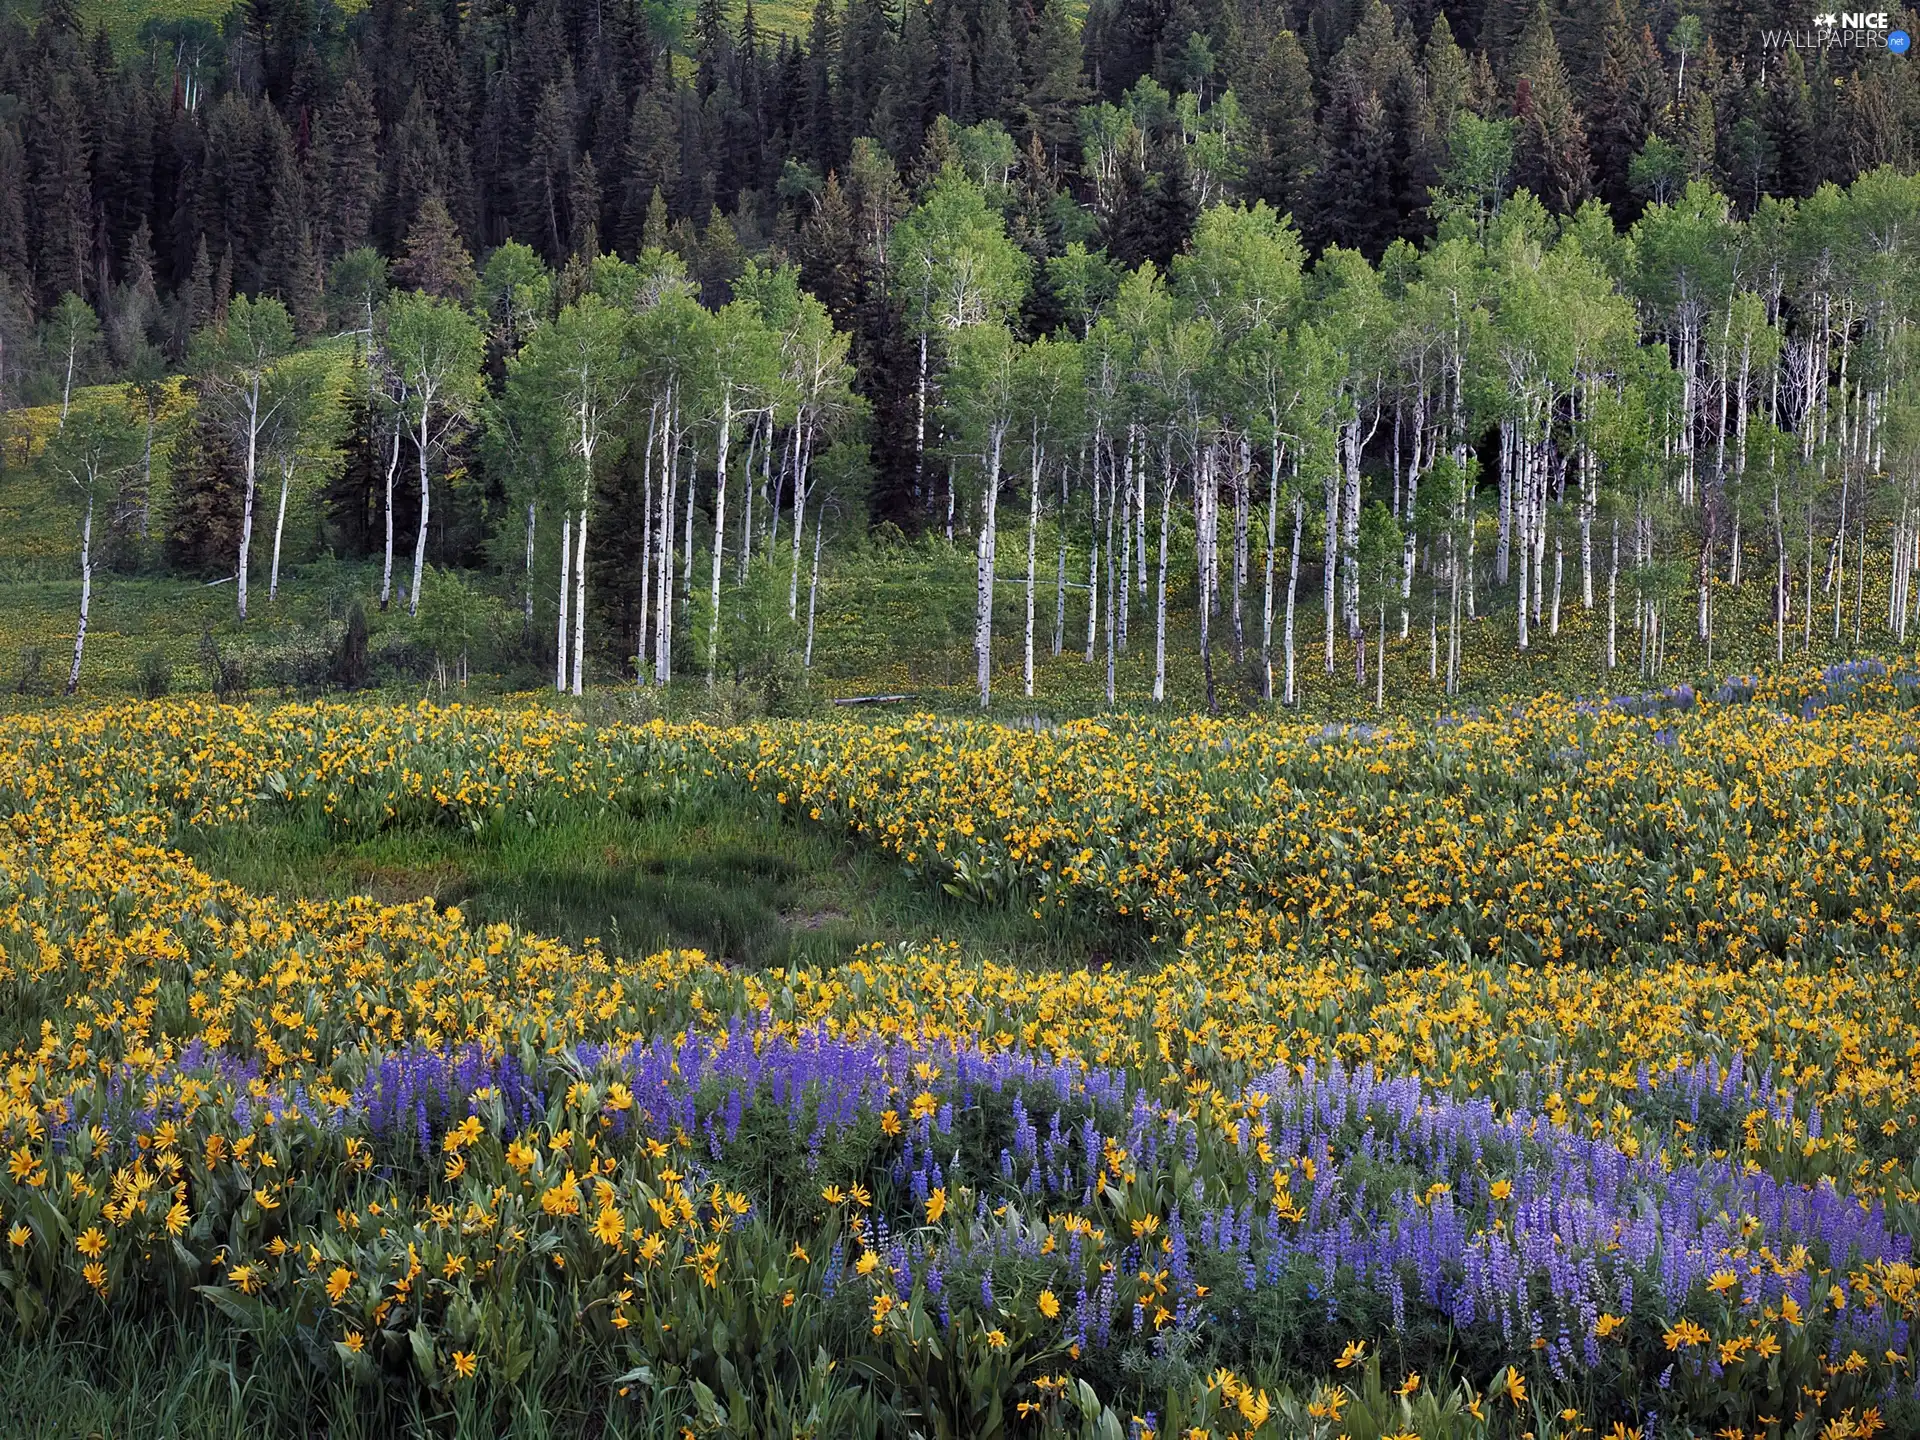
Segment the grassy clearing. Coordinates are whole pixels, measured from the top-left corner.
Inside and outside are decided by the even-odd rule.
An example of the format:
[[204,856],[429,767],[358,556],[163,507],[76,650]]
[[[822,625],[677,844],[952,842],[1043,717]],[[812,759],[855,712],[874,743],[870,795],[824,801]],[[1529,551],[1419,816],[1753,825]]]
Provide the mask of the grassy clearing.
[[875,851],[782,819],[765,797],[716,793],[694,804],[636,815],[618,809],[579,814],[539,826],[518,818],[478,836],[442,828],[393,830],[368,838],[343,838],[311,815],[254,821],[214,831],[186,829],[175,841],[209,871],[257,893],[304,898],[341,898],[362,893],[388,904],[427,898],[458,909],[474,924],[508,923],[580,946],[595,940],[610,953],[631,957],[692,947],[746,969],[836,964],[867,944],[955,942],[1020,963],[1047,967],[1082,964],[1125,948],[1124,937],[1104,937],[928,891]]

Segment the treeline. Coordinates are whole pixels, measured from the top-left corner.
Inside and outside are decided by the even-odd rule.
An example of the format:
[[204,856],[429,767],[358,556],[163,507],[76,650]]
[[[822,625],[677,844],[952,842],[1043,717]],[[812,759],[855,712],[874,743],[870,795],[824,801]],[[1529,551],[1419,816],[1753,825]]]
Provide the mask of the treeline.
[[[1885,168],[1798,202],[1767,197],[1744,220],[1712,186],[1694,181],[1621,232],[1597,200],[1556,219],[1529,192],[1504,193],[1518,126],[1463,116],[1433,209],[1440,232],[1425,248],[1396,240],[1378,262],[1340,245],[1312,257],[1294,225],[1261,202],[1209,206],[1172,264],[1125,267],[1078,242],[1036,266],[1007,217],[1011,176],[982,181],[952,160],[913,199],[877,156],[864,162],[902,196],[898,216],[870,236],[907,335],[905,465],[912,512],[975,550],[974,640],[980,703],[993,694],[996,630],[1020,629],[1026,694],[1042,649],[1103,663],[1110,702],[1119,655],[1150,640],[1154,699],[1165,698],[1170,607],[1191,608],[1210,707],[1220,651],[1268,700],[1296,700],[1302,577],[1318,592],[1321,663],[1332,675],[1342,650],[1382,704],[1389,643],[1419,645],[1431,680],[1458,689],[1465,623],[1487,606],[1510,610],[1519,653],[1575,606],[1598,613],[1599,666],[1657,676],[1674,626],[1712,649],[1723,607],[1744,586],[1765,588],[1776,655],[1868,634],[1903,643],[1920,611],[1920,389],[1914,382],[1920,177]],[[716,307],[671,250],[573,258],[557,273],[518,241],[497,247],[477,276],[443,205],[427,204],[406,243],[404,290],[365,248],[337,266],[336,298],[361,321],[346,379],[294,352],[295,324],[278,298],[236,296],[188,347],[197,402],[180,441],[166,509],[170,562],[232,577],[244,620],[267,495],[277,489],[267,581],[275,595],[290,491],[325,474],[335,547],[381,556],[378,605],[421,609],[432,530],[452,491],[461,520],[437,548],[469,563],[488,558],[521,598],[525,636],[547,629],[557,689],[582,690],[590,657],[660,685],[689,666],[715,679],[726,639],[783,625],[810,665],[820,562],[829,527],[867,524],[872,411],[855,390],[851,338],[793,267],[747,262]],[[99,509],[119,534],[150,524],[153,396],[138,385],[122,401],[62,402],[40,464],[84,498],[78,678]],[[92,311],[74,294],[55,309],[72,358],[95,341]],[[1053,331],[1024,340],[1018,321],[1042,286],[1063,300]],[[1025,534],[1003,547],[1007,506]]]
[[[1511,181],[1562,214],[1597,196],[1621,225],[1695,178],[1713,182],[1746,214],[1767,194],[1802,197],[1881,164],[1912,167],[1920,140],[1920,91],[1898,57],[1847,48],[1772,48],[1769,32],[1807,29],[1797,4],[1680,7],[1637,0],[1354,3],[1350,0],[1097,0],[1079,26],[1062,0],[821,0],[803,34],[769,34],[747,3],[737,22],[714,0],[691,12],[641,0],[548,0],[507,8],[377,1],[352,17],[316,0],[261,0],[236,7],[220,30],[192,21],[151,22],[127,54],[81,29],[71,0],[49,0],[37,25],[0,28],[0,397],[49,394],[58,356],[35,340],[64,294],[84,297],[104,324],[94,376],[183,364],[189,339],[237,293],[279,296],[302,337],[351,326],[327,280],[342,256],[367,246],[397,263],[426,203],[437,198],[472,254],[517,238],[557,269],[572,256],[671,248],[714,306],[750,256],[794,259],[853,342],[860,389],[876,410],[877,513],[912,526],[911,451],[901,440],[918,400],[901,382],[916,341],[888,287],[880,240],[911,192],[954,160],[997,190],[1013,236],[1038,270],[1077,241],[1127,267],[1171,260],[1208,204],[1259,200],[1294,218],[1311,252],[1343,244],[1377,262],[1396,237],[1419,243],[1436,231],[1428,191],[1444,177],[1462,118],[1511,127]],[[1024,335],[1057,329],[1069,301],[1042,278],[1014,322]]]

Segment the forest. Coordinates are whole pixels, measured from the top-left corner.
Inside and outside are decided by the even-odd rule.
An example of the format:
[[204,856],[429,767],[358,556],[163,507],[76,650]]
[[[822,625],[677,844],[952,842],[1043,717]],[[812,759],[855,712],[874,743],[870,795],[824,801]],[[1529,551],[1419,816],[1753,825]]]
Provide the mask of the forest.
[[69,571],[82,576],[68,689],[79,686],[95,573],[232,582],[236,621],[316,555],[371,566],[370,607],[430,608],[434,666],[464,666],[481,613],[519,612],[518,655],[577,693],[590,673],[662,684],[790,650],[812,665],[821,577],[842,544],[918,536],[972,548],[972,664],[983,705],[1009,655],[1032,696],[1037,653],[1101,666],[1150,646],[1152,699],[1164,699],[1169,630],[1197,655],[1203,688],[1294,702],[1303,653],[1386,702],[1385,652],[1454,694],[1465,622],[1498,611],[1519,655],[1575,606],[1598,620],[1597,666],[1659,676],[1673,631],[1712,658],[1721,609],[1764,594],[1768,645],[1744,622],[1720,644],[1732,658],[1908,634],[1920,530],[1909,272],[1920,244],[1920,95],[1902,54],[1835,43],[1794,14],[1632,5],[1093,5],[821,3],[801,34],[701,7],[241,5],[223,24],[152,17],[120,48],[62,1],[9,30],[0,64],[0,404],[11,418],[7,464],[74,521]]

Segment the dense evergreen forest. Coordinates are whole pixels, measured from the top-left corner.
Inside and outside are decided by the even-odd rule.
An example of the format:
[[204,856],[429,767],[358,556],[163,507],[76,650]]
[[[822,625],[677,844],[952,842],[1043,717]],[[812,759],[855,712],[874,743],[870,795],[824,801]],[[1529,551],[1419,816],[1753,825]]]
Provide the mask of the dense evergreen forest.
[[[1606,610],[1608,667],[1624,623],[1644,673],[1657,673],[1670,608],[1710,642],[1719,588],[1765,583],[1779,644],[1864,628],[1871,541],[1876,624],[1905,638],[1920,554],[1909,337],[1920,218],[1920,89],[1908,58],[1814,30],[1794,5],[1311,3],[1016,0],[821,0],[803,34],[771,33],[754,14],[613,1],[338,8],[290,0],[240,5],[222,28],[156,19],[121,53],[54,0],[34,26],[0,29],[0,409],[40,405],[58,418],[9,448],[77,503],[83,576],[76,684],[95,565],[161,567],[276,593],[290,493],[324,488],[316,545],[380,563],[379,605],[419,606],[428,565],[492,573],[550,648],[556,685],[577,690],[590,663],[653,679],[724,664],[729,626],[782,611],[809,655],[821,547],[837,529],[923,531],[975,549],[979,690],[990,689],[994,633],[1022,603],[1028,692],[1036,646],[1111,657],[1148,631],[1165,656],[1169,579],[1195,617],[1210,701],[1217,644],[1273,698],[1293,698],[1300,597],[1317,594],[1325,662],[1416,639],[1452,688],[1461,617],[1510,604],[1518,649],[1570,604]],[[68,416],[83,386],[127,381],[126,401]],[[1012,582],[1002,544],[1005,507],[1023,512]]]

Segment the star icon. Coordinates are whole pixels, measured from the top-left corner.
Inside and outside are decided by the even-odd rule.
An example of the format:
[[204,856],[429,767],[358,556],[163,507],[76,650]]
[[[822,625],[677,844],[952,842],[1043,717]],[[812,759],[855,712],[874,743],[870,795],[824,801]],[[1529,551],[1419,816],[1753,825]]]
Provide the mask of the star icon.
[[1837,24],[1837,15],[1832,13],[1825,13],[1815,17],[1817,25],[1824,28],[1835,28]]

